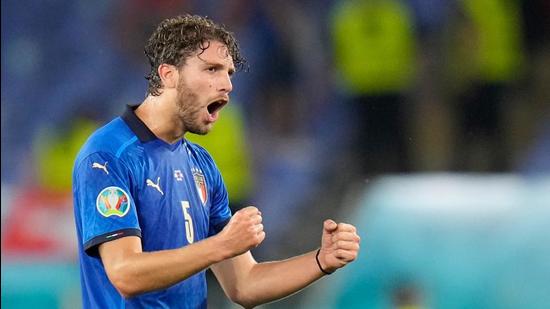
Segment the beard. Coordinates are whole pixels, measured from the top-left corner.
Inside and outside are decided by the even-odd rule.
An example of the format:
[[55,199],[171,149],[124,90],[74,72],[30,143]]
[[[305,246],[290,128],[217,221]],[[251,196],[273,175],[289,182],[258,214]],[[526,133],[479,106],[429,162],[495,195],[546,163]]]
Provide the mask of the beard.
[[177,87],[178,95],[176,103],[178,112],[175,121],[179,122],[185,132],[189,132],[200,135],[206,135],[210,130],[210,126],[205,124],[199,119],[203,108],[201,105],[197,94],[182,82],[180,82]]

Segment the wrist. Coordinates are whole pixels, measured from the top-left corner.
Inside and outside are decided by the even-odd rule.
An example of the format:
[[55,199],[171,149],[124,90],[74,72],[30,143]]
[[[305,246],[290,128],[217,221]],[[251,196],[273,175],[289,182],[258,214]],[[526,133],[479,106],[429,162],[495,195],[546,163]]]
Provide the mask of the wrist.
[[322,265],[319,257],[321,249],[319,248],[317,251],[315,256],[316,262],[320,271],[326,275],[330,275],[330,274],[334,273],[335,270],[331,270],[327,269],[327,267]]
[[209,238],[209,239],[212,243],[212,247],[213,249],[212,254],[217,263],[230,258],[233,257],[232,251],[227,248],[226,243],[223,239],[219,234],[216,235]]

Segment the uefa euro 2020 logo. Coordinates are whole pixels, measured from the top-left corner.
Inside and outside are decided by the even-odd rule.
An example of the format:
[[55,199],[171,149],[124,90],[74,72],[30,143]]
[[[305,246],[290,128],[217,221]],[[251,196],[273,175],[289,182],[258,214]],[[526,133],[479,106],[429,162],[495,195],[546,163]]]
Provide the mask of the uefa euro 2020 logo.
[[122,189],[118,187],[112,186],[104,189],[100,192],[97,198],[96,202],[96,206],[99,213],[105,217],[116,216],[121,217],[127,214],[130,207],[130,200],[128,194]]

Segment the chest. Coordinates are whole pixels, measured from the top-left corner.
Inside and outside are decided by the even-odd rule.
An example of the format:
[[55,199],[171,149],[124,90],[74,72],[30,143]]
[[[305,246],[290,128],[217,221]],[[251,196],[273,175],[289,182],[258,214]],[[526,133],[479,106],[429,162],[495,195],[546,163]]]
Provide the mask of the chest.
[[151,149],[147,152],[140,176],[136,180],[136,192],[134,196],[140,227],[142,231],[142,242],[145,250],[159,250],[177,248],[208,237],[210,210],[209,185],[203,172],[204,168],[183,148],[177,150]]

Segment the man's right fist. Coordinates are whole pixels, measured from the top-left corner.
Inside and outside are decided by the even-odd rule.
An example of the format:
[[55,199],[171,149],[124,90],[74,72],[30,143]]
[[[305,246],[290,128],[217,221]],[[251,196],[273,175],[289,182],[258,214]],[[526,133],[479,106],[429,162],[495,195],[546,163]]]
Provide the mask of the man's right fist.
[[222,231],[218,234],[222,239],[222,246],[230,252],[231,257],[239,255],[259,245],[265,238],[265,234],[263,227],[261,213],[256,207],[249,206],[236,212]]

